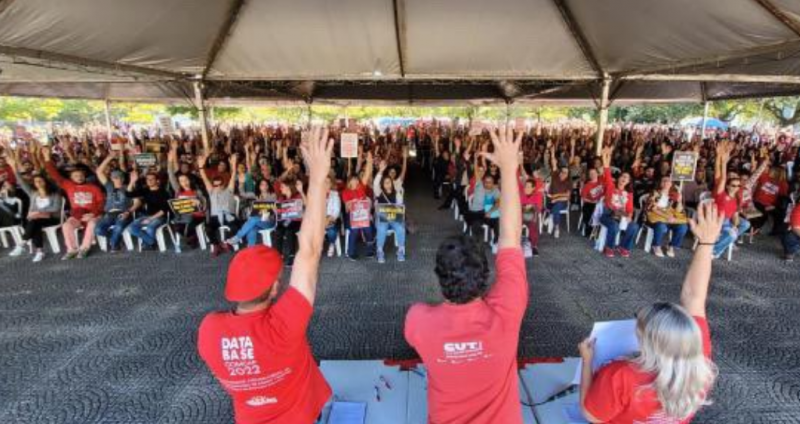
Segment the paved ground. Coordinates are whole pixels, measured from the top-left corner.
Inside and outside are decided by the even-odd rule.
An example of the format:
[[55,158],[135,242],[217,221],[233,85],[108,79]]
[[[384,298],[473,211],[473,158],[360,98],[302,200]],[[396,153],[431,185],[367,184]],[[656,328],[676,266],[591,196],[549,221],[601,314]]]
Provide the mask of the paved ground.
[[[199,251],[180,255],[151,253],[117,256],[96,255],[80,262],[62,263],[52,258],[34,267],[27,260],[0,258],[0,423],[222,423],[231,421],[231,404],[195,354],[195,330],[206,312],[227,307],[221,296],[227,261],[213,261]],[[716,359],[722,374],[714,394],[715,404],[705,409],[695,422],[714,423],[800,423],[800,264],[785,265],[778,260],[776,240],[761,240],[734,253],[735,263],[716,262],[709,312]],[[419,229],[409,240],[409,261],[404,264],[324,260],[316,311],[309,335],[317,358],[336,359],[408,358],[415,355],[401,337],[404,313],[412,302],[439,299],[433,272],[434,251],[442,237],[456,232],[459,226],[444,212],[437,212],[423,181],[415,181],[409,192],[410,209]],[[638,307],[656,300],[676,300],[689,255],[682,251],[678,260],[658,260],[637,251],[633,260],[605,260],[582,240],[570,235],[559,240],[543,239],[542,256],[529,264],[531,299],[521,336],[520,355],[530,357],[575,356],[576,345],[595,320],[629,318]]]

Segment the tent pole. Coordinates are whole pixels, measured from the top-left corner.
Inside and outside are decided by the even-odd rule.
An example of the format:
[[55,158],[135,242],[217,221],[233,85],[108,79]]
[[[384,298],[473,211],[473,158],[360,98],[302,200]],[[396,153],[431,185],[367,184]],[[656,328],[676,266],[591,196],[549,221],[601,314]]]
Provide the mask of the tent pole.
[[608,119],[609,97],[611,79],[607,74],[602,81],[602,95],[599,107],[599,113],[598,118],[595,150],[597,156],[601,156],[603,147],[604,135]]
[[200,123],[202,140],[204,149],[204,152],[209,152],[209,138],[207,122],[206,117],[206,113],[204,101],[202,90],[202,86],[201,81],[194,81],[193,86],[194,86],[195,98],[196,107],[198,108]]
[[706,131],[708,117],[710,105],[710,101],[705,101],[704,104],[704,111],[701,128],[701,140],[705,139],[705,135]]
[[106,125],[108,141],[111,145],[112,141],[112,132],[111,111],[111,107],[110,103],[111,103],[109,99],[104,99],[104,108]]

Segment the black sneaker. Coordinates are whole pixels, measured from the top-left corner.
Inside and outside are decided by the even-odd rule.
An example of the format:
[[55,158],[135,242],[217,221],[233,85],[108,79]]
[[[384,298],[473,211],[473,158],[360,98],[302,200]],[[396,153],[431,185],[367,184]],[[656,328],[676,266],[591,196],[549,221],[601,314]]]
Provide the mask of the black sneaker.
[[353,262],[355,262],[359,259],[357,257],[348,255],[345,255],[347,259]]
[[539,253],[538,248],[534,247],[532,249],[532,254],[534,257],[538,257],[539,255]]
[[793,262],[794,258],[794,255],[792,254],[785,254],[784,257],[784,261],[787,262]]

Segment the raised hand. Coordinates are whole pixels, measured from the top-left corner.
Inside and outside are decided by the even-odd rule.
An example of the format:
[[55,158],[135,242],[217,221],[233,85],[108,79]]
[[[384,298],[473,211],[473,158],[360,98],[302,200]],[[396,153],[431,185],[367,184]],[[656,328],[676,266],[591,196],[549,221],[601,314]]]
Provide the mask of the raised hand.
[[490,131],[490,135],[494,149],[494,153],[481,152],[485,158],[494,163],[504,171],[515,172],[520,165],[519,156],[520,146],[523,135],[521,131],[514,138],[513,127],[508,125],[504,125],[500,128]]
[[604,168],[609,168],[611,164],[611,160],[613,152],[613,147],[611,146],[607,146],[609,147],[604,147],[601,152],[601,158],[603,165]]
[[719,236],[724,222],[724,218],[718,211],[716,204],[712,202],[704,204],[698,208],[697,213],[695,218],[689,222],[691,230],[700,243],[707,244],[715,243]]
[[333,140],[328,138],[328,129],[315,126],[311,128],[311,133],[300,147],[304,159],[309,172],[309,176],[310,180],[321,182],[328,176],[330,169],[330,160],[333,148]]

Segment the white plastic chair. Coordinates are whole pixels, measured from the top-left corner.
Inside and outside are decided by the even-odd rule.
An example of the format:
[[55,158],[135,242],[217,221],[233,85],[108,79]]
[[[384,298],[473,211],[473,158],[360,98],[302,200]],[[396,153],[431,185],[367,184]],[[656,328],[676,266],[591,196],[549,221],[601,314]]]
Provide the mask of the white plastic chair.
[[[17,225],[0,228],[0,242],[5,249],[9,247],[7,236],[10,235],[16,246],[22,245],[23,242],[22,237],[24,232],[22,226],[18,225]],[[16,198],[9,198],[2,201],[9,205],[15,205],[17,211],[15,214],[15,218],[20,221],[22,217],[22,203],[20,199]]]
[[61,251],[60,244],[58,237],[58,232],[62,226],[65,220],[65,215],[66,199],[62,200],[62,205],[60,217],[60,223],[56,225],[48,227],[43,228],[42,230],[46,237],[53,253],[58,255]]

